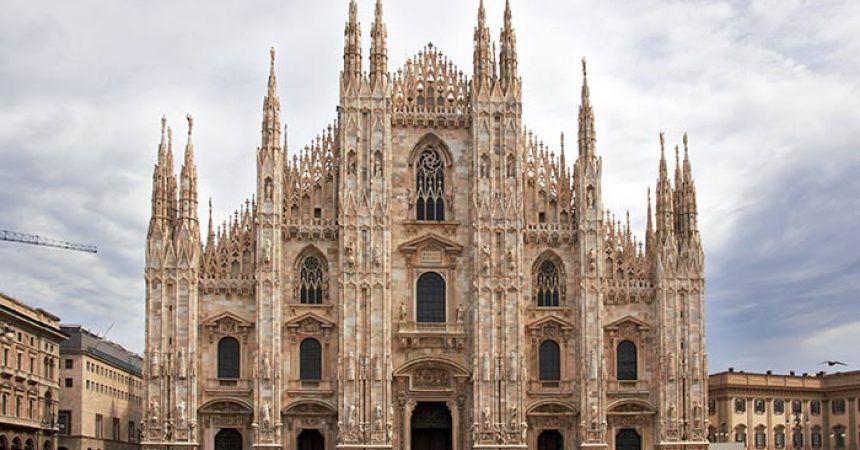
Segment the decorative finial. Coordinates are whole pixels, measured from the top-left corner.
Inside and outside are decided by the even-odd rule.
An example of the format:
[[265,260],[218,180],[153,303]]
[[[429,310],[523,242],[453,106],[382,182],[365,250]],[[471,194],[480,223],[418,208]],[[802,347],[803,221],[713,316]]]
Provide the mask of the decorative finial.
[[686,154],[688,147],[688,136],[686,132],[684,132],[683,137],[683,142]]
[[166,115],[163,114],[161,118],[161,127],[162,133],[164,133],[166,128],[167,118],[166,120]]
[[189,137],[192,133],[193,123],[193,118],[191,114],[190,113],[185,115],[188,123],[188,133]]
[[659,134],[660,145],[661,149],[661,153],[664,152],[665,142],[664,132],[662,130]]
[[276,51],[274,46],[273,45],[270,49],[270,64],[273,69],[275,62]]
[[582,65],[582,70],[584,78],[585,77],[587,76],[587,64],[586,59],[584,56],[581,61]]

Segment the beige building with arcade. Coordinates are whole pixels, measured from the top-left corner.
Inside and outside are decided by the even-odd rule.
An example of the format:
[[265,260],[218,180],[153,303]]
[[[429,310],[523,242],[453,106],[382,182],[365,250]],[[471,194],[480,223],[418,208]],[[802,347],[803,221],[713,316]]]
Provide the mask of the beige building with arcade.
[[56,418],[59,394],[57,371],[60,344],[65,338],[59,327],[59,318],[40,308],[33,308],[7,295],[0,293],[0,371],[0,450],[55,450],[58,425]]
[[133,450],[139,448],[139,437],[143,406],[142,357],[125,349],[117,344],[103,339],[78,325],[62,325],[61,330],[70,337],[61,346],[60,354],[61,360],[60,379],[61,387],[58,417],[59,427],[59,450]]
[[782,375],[770,373],[747,373],[732,370],[711,375],[709,385],[709,417],[710,421],[709,438],[710,442],[738,442],[748,449],[836,449],[857,450],[860,446],[860,401],[860,371],[839,373],[795,374]]
[[603,203],[603,163],[597,143],[594,111],[586,73],[558,76],[558,89],[581,83],[581,104],[570,106],[574,139],[548,146],[522,123],[523,93],[512,10],[507,3],[497,53],[480,3],[473,35],[462,40],[473,47],[472,71],[467,76],[432,43],[391,72],[382,0],[376,2],[367,57],[362,48],[356,1],[348,9],[336,116],[309,144],[289,147],[277,86],[274,49],[263,106],[260,145],[247,153],[256,162],[257,176],[247,201],[219,225],[200,223],[193,122],[190,115],[178,177],[174,165],[174,137],[164,118],[153,174],[152,209],[145,249],[146,317],[145,411],[141,443],[146,450],[188,449],[421,450],[703,449],[707,447],[707,359],[704,334],[704,256],[697,224],[696,190],[685,135],[674,149],[674,175],[670,175],[663,135],[654,138],[655,209],[642,186],[642,214],[648,214],[644,238],[635,237],[628,218],[615,218]]

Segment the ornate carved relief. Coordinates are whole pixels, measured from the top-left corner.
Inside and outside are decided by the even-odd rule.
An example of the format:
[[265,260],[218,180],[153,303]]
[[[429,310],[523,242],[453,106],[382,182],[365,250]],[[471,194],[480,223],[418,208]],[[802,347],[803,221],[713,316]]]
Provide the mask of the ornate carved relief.
[[212,343],[224,336],[240,337],[242,341],[246,341],[250,331],[253,327],[253,323],[245,320],[240,317],[228,312],[202,322],[203,326],[207,329],[209,336],[209,342]]

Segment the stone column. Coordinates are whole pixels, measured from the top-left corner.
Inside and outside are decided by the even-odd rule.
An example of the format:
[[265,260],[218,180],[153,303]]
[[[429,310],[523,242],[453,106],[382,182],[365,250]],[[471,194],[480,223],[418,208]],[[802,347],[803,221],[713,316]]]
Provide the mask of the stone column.
[[447,406],[451,415],[452,423],[451,435],[452,443],[452,450],[460,450],[460,421],[459,408],[455,400],[450,400],[446,402]]
[[847,401],[847,406],[849,418],[848,421],[848,428],[846,432],[848,439],[848,448],[851,450],[858,450],[858,437],[856,432],[857,428],[857,398],[849,398]]

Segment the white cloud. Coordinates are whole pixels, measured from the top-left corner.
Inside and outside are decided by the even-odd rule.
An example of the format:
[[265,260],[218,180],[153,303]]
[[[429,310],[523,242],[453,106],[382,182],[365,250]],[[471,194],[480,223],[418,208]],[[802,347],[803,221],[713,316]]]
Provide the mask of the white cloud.
[[[860,3],[849,0],[801,1],[582,2],[513,0],[527,124],[555,149],[562,130],[574,141],[580,82],[580,57],[587,56],[608,207],[619,213],[630,208],[635,227],[644,228],[645,190],[656,178],[659,130],[666,130],[669,143],[680,143],[682,131],[689,131],[709,273],[709,341],[714,369],[743,362],[756,369],[770,344],[738,348],[735,340],[767,337],[772,343],[797,333],[784,321],[762,322],[758,311],[781,303],[764,297],[787,286],[815,297],[819,313],[841,318],[846,304],[846,282],[860,272],[845,249],[856,248],[858,216],[844,213],[860,197],[856,183],[848,183],[844,169],[858,163],[860,79]],[[37,3],[15,0],[5,3],[0,28],[0,223],[4,227],[98,244],[103,252],[97,257],[0,244],[0,289],[98,330],[118,321],[114,337],[132,349],[142,348],[143,249],[160,115],[167,112],[181,148],[186,111],[194,114],[201,199],[214,196],[216,217],[224,217],[251,193],[269,45],[276,45],[283,118],[290,126],[291,151],[297,150],[334,119],[346,2],[263,1],[183,2],[109,3],[94,1]],[[478,2],[439,0],[430,8],[416,8],[413,2],[386,0],[391,70],[431,41],[467,73],[471,71],[472,32]],[[359,4],[367,56],[373,2],[362,0]],[[493,36],[498,36],[504,1],[486,2]],[[839,324],[841,337],[860,339],[857,329]],[[801,337],[815,335],[816,323],[802,321]],[[754,276],[736,269],[748,262]],[[801,178],[805,166],[816,173]],[[839,216],[833,227],[821,224]],[[568,143],[569,162],[576,150]],[[822,238],[839,242],[822,246]]]

